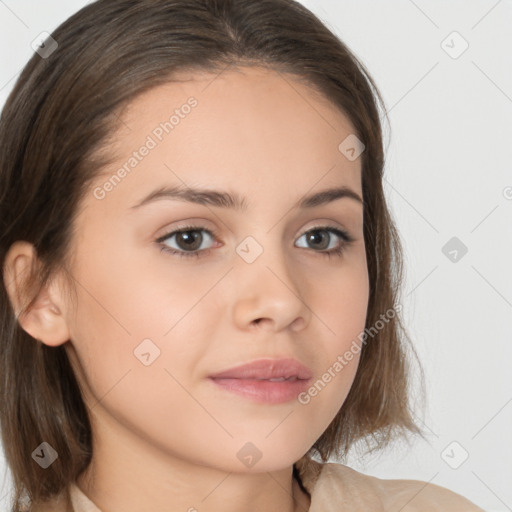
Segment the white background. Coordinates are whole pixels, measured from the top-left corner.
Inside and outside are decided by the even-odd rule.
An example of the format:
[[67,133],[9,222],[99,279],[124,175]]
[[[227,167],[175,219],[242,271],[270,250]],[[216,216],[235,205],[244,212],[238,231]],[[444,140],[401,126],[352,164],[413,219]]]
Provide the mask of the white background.
[[[512,511],[512,351],[512,193],[512,2],[508,1],[395,0],[386,2],[353,0],[301,0],[339,36],[369,69],[384,97],[392,129],[385,126],[388,149],[385,186],[388,199],[403,240],[407,273],[402,298],[406,323],[426,372],[428,408],[425,416],[421,417],[430,441],[415,440],[411,447],[397,445],[377,456],[360,459],[354,454],[347,463],[360,471],[383,478],[409,478],[427,481],[453,489],[488,511]],[[59,24],[87,3],[79,0],[56,1],[0,0],[0,106],[4,103],[18,75],[32,53],[31,43],[42,31],[52,32]],[[454,263],[441,250],[453,236],[467,246],[468,252]],[[0,507],[6,510],[10,482],[4,461],[0,458],[0,472],[5,478],[0,494]],[[470,456],[458,469],[450,468],[458,463],[466,452]],[[459,56],[464,41],[452,32],[456,31],[470,46]]]

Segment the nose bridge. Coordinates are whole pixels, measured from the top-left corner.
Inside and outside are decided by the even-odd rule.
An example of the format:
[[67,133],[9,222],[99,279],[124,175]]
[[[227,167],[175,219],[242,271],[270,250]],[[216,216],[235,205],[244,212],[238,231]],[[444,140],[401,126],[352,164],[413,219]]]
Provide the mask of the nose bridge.
[[272,320],[281,327],[292,322],[298,317],[305,316],[308,310],[301,295],[298,277],[293,275],[293,269],[290,267],[287,248],[283,245],[283,241],[278,229],[272,230],[257,229],[246,237],[237,245],[236,250],[238,255],[234,270],[234,299],[236,304],[235,311],[240,322],[245,323],[264,318]]
[[244,273],[255,274],[251,279],[263,279],[267,282],[272,276],[272,281],[276,281],[280,282],[282,287],[286,284],[288,288],[295,288],[294,280],[290,273],[289,260],[287,260],[288,255],[288,251],[278,229],[267,230],[263,229],[254,230],[237,245],[236,250],[239,257],[238,266],[242,277]]

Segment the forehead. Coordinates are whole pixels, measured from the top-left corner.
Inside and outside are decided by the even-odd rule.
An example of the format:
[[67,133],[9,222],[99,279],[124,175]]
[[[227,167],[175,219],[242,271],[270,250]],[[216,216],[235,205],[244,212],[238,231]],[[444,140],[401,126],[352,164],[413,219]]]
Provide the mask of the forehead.
[[[212,186],[238,189],[243,196],[278,189],[287,193],[299,193],[316,186],[349,185],[361,194],[360,158],[350,162],[339,150],[340,143],[355,131],[351,122],[339,109],[322,95],[291,75],[261,67],[244,67],[216,73],[194,71],[177,73],[171,82],[154,88],[139,96],[124,109],[110,149],[116,156],[116,161],[102,172],[100,180],[105,180],[123,165],[129,173],[111,195],[137,198],[155,182],[166,184]],[[133,169],[126,165],[143,146],[151,147],[142,158],[132,162]]]

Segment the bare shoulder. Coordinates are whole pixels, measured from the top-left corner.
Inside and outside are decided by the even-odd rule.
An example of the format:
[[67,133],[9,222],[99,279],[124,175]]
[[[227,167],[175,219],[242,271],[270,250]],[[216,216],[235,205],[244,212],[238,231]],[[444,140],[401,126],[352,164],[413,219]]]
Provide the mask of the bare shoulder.
[[342,464],[326,463],[324,470],[330,479],[337,482],[350,495],[354,494],[354,499],[361,499],[359,495],[368,497],[373,503],[378,502],[382,511],[422,512],[486,512],[463,496],[444,487],[424,481],[401,479],[382,479],[362,473]]

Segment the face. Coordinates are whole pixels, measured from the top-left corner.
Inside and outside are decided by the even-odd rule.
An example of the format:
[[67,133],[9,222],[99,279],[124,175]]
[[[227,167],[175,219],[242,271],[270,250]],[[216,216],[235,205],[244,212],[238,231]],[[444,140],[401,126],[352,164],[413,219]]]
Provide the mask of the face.
[[[107,423],[122,436],[128,432],[165,455],[229,471],[248,471],[237,455],[245,451],[262,454],[254,470],[272,471],[295,463],[319,438],[345,401],[358,365],[358,352],[341,366],[335,364],[352,346],[365,325],[369,288],[363,233],[363,205],[357,199],[343,195],[317,204],[299,205],[305,198],[324,190],[345,187],[362,198],[360,158],[349,160],[337,148],[354,130],[348,119],[317,93],[291,78],[263,68],[242,68],[217,75],[195,72],[139,96],[123,113],[113,147],[117,161],[102,172],[80,205],[72,247],[72,274],[76,281],[77,301],[66,313],[71,340],[65,345],[92,413],[93,429]],[[294,358],[311,370],[312,378],[290,398],[272,400],[228,390],[208,376],[260,358]],[[239,209],[211,200],[204,204],[154,191],[173,188],[182,190],[205,189],[228,193],[242,203]]]

